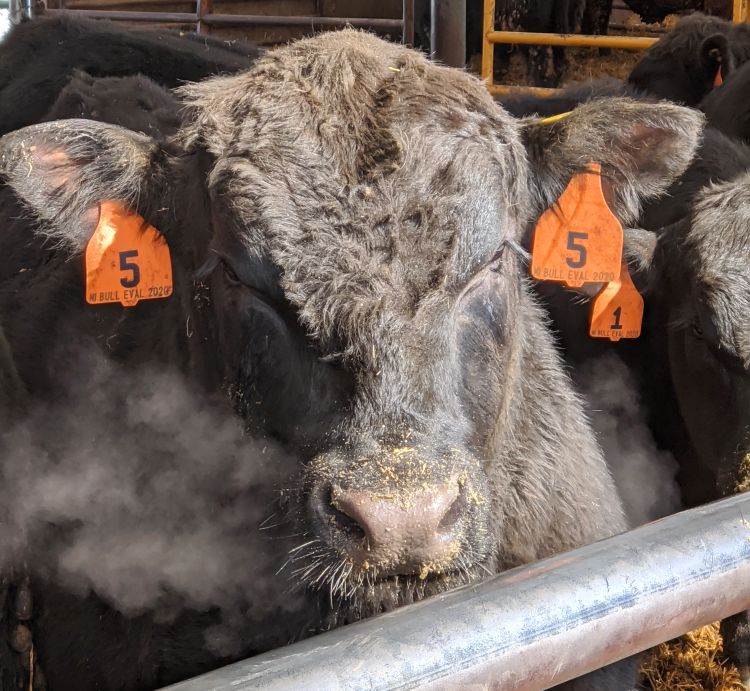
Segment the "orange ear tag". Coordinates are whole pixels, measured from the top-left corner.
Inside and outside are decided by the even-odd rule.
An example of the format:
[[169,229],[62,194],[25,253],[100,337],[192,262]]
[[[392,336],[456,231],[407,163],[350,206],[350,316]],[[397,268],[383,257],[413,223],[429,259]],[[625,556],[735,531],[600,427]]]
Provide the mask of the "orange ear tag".
[[86,286],[86,300],[89,304],[120,303],[126,307],[135,306],[140,300],[170,297],[173,288],[171,259],[168,245],[163,237],[154,227],[147,224],[143,218],[116,201],[101,202],[98,225],[87,246],[85,256]]
[[605,285],[592,301],[590,313],[590,325],[589,336],[597,338],[608,338],[612,341],[617,341],[623,338],[638,338],[641,333],[641,327],[644,308],[644,301],[632,281],[626,263],[623,262],[619,279]]
[[721,65],[719,65],[713,82],[713,86],[716,87],[721,86],[723,83],[723,79],[722,74]]
[[570,287],[579,287],[588,282],[611,282],[619,277],[622,256],[623,238],[622,226],[610,209],[604,197],[601,184],[601,165],[591,163],[587,172],[574,175],[555,205],[542,215],[535,229],[532,247],[531,274],[537,280],[561,282]]

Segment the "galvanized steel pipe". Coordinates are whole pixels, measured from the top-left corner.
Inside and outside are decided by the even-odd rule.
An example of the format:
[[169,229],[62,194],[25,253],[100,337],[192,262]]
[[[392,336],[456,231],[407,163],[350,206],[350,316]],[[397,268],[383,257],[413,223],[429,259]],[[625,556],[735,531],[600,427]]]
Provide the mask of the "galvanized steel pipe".
[[9,17],[11,25],[16,25],[20,23],[24,18],[24,7],[23,0],[9,0]]
[[431,0],[431,20],[430,35],[431,47],[435,57],[448,66],[463,68],[466,62],[466,0]]
[[750,492],[668,517],[630,532],[503,573],[483,583],[467,587],[243,661],[168,688],[172,691],[243,691],[249,689],[379,689],[450,688],[477,682],[501,689],[542,689],[578,676],[658,644],[704,624],[750,608],[750,520]]

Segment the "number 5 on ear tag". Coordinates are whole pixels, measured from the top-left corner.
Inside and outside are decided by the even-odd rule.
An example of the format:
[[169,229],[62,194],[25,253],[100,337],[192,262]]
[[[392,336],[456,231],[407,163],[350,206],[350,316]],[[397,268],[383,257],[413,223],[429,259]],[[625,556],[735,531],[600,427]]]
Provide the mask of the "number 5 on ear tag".
[[622,338],[638,338],[641,333],[641,327],[644,308],[644,301],[632,281],[626,263],[623,263],[620,274],[620,278],[605,285],[592,301],[590,316],[590,328],[589,333],[590,337],[607,338],[613,341],[617,341]]
[[534,234],[532,246],[531,275],[537,280],[561,282],[570,287],[579,287],[588,282],[610,282],[618,278],[622,259],[623,235],[622,226],[610,209],[604,197],[601,184],[601,165],[591,163],[587,172],[574,175],[555,205],[544,213],[537,224]]
[[86,300],[89,304],[120,303],[126,307],[135,306],[140,300],[170,297],[173,288],[171,260],[169,248],[164,238],[154,227],[147,224],[144,219],[117,202],[107,201],[101,203],[99,222],[87,246],[85,256],[86,288]]

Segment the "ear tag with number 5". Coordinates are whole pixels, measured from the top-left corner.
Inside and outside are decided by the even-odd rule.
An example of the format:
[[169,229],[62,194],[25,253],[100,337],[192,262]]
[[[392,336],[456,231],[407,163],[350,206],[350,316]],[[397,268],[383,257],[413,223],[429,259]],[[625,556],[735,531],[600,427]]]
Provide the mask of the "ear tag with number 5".
[[140,300],[170,297],[173,288],[171,259],[168,245],[158,230],[146,223],[144,219],[118,202],[106,201],[101,203],[99,222],[87,246],[85,256],[86,288],[86,300],[89,304],[120,303],[126,307],[135,306]]
[[590,325],[589,336],[599,338],[608,338],[613,341],[617,341],[623,338],[636,338],[640,337],[644,305],[643,299],[637,290],[630,276],[626,263],[623,262],[620,274],[620,278],[605,285],[592,301],[589,321]]
[[555,205],[542,215],[535,229],[532,246],[531,275],[538,280],[560,282],[570,287],[579,287],[588,282],[609,282],[618,279],[622,260],[623,232],[621,224],[611,211],[603,194],[601,178],[601,165],[591,163],[587,172],[574,175]]

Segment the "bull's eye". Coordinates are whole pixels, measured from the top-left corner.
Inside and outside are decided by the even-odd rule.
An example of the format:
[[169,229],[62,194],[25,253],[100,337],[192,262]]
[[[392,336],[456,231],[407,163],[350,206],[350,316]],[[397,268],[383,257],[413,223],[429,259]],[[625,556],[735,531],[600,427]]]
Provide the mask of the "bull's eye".
[[691,330],[692,334],[696,339],[701,340],[703,339],[704,333],[700,325],[696,320],[691,325]]
[[223,269],[225,277],[228,283],[232,285],[240,285],[241,282],[238,276],[234,270],[227,261],[222,261]]

